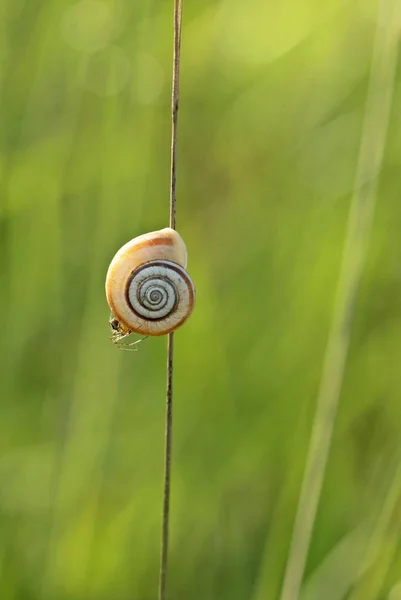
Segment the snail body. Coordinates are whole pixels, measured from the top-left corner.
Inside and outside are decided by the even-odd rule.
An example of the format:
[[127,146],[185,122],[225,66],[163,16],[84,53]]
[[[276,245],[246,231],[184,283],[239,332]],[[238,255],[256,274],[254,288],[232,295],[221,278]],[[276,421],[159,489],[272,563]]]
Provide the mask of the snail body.
[[195,290],[194,285],[186,270],[187,262],[187,252],[185,244],[180,235],[170,227],[161,230],[138,236],[124,245],[116,254],[110,264],[106,278],[106,297],[112,313],[110,324],[113,334],[120,339],[133,332],[152,336],[159,336],[172,332],[183,324],[193,311],[195,300]]

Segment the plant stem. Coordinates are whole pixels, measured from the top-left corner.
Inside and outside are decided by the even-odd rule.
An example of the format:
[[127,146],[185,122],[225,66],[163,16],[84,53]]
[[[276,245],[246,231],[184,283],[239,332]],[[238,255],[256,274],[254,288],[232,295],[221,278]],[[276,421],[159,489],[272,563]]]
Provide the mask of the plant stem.
[[[168,545],[171,475],[172,441],[173,409],[173,375],[174,353],[174,332],[168,334],[167,345],[167,369],[166,402],[165,449],[164,478],[162,532],[159,591],[159,600],[165,600],[166,594],[167,569],[168,563]],[[174,0],[174,39],[171,112],[172,118],[171,159],[170,198],[170,227],[175,230],[176,224],[176,175],[177,141],[178,110],[179,94],[179,79],[180,57],[182,10],[182,0]]]

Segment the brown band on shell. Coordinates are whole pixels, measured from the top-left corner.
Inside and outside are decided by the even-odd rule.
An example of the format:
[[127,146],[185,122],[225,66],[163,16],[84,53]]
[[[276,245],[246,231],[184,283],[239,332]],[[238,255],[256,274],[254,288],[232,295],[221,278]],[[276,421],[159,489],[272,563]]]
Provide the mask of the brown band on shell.
[[174,242],[170,237],[164,237],[160,237],[151,239],[147,239],[141,242],[135,244],[135,250],[140,250],[147,247],[152,246],[166,245],[167,246],[173,246]]

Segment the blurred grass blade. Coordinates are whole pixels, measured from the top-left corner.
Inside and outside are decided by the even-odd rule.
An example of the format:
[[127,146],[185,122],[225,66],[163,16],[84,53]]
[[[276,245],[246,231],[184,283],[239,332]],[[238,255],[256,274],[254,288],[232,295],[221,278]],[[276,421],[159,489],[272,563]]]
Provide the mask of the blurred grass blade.
[[324,594],[325,600],[344,600],[349,592],[355,580],[355,574],[358,570],[358,566],[363,555],[364,549],[368,541],[370,528],[365,523],[347,535],[333,548],[329,554],[314,572],[303,587],[300,596],[300,600],[321,600]]
[[394,86],[397,45],[395,10],[398,3],[393,0],[381,0],[379,9],[369,88],[354,191],[351,203],[347,235],[338,287],[334,317],[325,354],[323,370],[310,444],[282,591],[281,600],[297,600],[303,577],[326,467],[350,340],[353,316],[370,233],[375,203],[377,180],[381,169]]
[[374,600],[380,596],[381,588],[388,571],[394,559],[395,553],[399,545],[397,522],[397,515],[401,501],[401,464],[399,455],[397,455],[397,461],[398,463],[395,474],[388,491],[374,531],[365,550],[362,560],[357,570],[355,579],[361,580],[354,590],[347,600]]
[[320,600],[324,592],[325,600],[373,600],[379,597],[384,577],[394,557],[394,553],[397,547],[397,536],[391,536],[396,510],[401,498],[401,464],[397,455],[397,464],[386,494],[375,519],[363,524],[343,538],[333,549],[308,579],[301,591],[300,600]]

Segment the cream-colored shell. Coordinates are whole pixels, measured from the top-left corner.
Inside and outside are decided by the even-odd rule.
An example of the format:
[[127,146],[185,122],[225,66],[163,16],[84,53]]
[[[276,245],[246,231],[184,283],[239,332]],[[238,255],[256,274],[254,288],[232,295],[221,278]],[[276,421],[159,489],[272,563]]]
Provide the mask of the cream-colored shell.
[[[174,229],[166,228],[161,230],[138,236],[123,246],[115,255],[109,267],[106,278],[106,297],[112,313],[119,321],[121,329],[148,335],[162,335],[174,330],[185,322],[193,310],[195,299],[195,290],[192,282],[185,270],[187,263],[187,252],[185,244],[180,235]],[[179,291],[179,299],[173,312],[164,318],[153,320],[140,315],[135,312],[129,302],[130,295],[129,290],[132,283],[132,274],[139,266],[148,264],[151,277],[158,277],[160,282],[170,276],[174,279],[174,284]],[[145,272],[145,266],[141,271]]]

